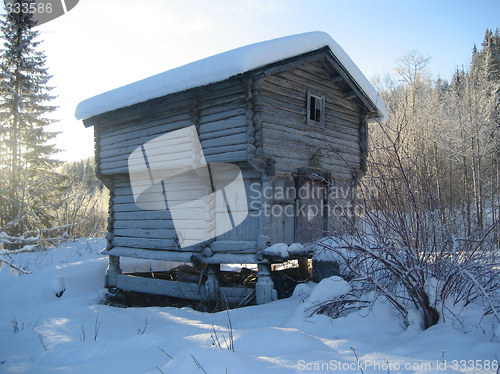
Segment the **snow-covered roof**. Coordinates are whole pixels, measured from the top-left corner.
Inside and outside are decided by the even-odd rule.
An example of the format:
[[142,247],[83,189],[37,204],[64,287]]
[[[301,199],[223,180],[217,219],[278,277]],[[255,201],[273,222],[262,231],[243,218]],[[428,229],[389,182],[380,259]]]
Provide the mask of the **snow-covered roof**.
[[233,76],[265,66],[286,59],[326,47],[330,49],[338,61],[368,98],[374,104],[381,115],[379,119],[384,120],[387,116],[387,110],[382,100],[375,89],[345,52],[326,32],[309,32],[266,41],[238,48],[187,64],[84,100],[77,107],[75,114],[77,119],[86,119],[104,113],[181,91],[225,80]]

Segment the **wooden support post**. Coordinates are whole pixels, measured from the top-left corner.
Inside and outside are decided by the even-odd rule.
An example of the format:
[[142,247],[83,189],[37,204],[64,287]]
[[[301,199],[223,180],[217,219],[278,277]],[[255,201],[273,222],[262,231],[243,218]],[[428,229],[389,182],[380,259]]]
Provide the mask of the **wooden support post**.
[[308,258],[299,258],[298,261],[299,267],[299,271],[303,279],[310,279],[311,277],[311,275],[309,269],[309,262]]
[[270,268],[268,264],[258,264],[258,277],[255,288],[256,292],[256,300],[257,304],[265,304],[277,299],[277,293],[274,289],[274,284],[272,280],[270,272]]
[[205,283],[206,295],[208,300],[217,300],[220,294],[219,284],[217,278],[217,274],[220,270],[220,264],[212,264],[207,266],[207,279]]
[[106,278],[105,282],[106,282],[105,286],[109,288],[110,287],[116,287],[117,283],[117,275],[123,273],[121,272],[120,263],[120,257],[111,255],[109,255],[109,259],[108,266],[106,270]]
[[265,248],[270,245],[270,235],[269,235],[271,220],[271,206],[272,202],[269,196],[269,192],[272,187],[271,178],[268,174],[263,174],[261,181],[261,204],[259,220],[259,236],[257,242],[257,257],[259,260],[263,260],[262,253]]

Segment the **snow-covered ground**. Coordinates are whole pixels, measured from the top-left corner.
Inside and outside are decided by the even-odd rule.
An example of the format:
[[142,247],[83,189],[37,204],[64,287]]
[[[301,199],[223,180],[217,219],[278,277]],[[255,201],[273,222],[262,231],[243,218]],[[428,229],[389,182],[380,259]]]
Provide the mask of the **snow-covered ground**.
[[[44,252],[24,253],[2,257],[33,273],[19,276],[4,265],[0,271],[0,373],[206,373],[211,374],[234,373],[367,373],[371,372],[392,373],[495,372],[495,360],[500,360],[500,340],[476,325],[479,311],[471,309],[464,314],[464,326],[454,326],[449,319],[423,332],[416,323],[404,329],[388,304],[378,301],[372,310],[353,314],[333,320],[323,315],[308,317],[304,310],[313,303],[349,290],[349,286],[338,277],[323,281],[318,287],[313,284],[301,285],[292,298],[261,305],[232,310],[214,314],[197,312],[189,308],[156,307],[144,308],[119,308],[99,304],[107,259],[97,253],[105,244],[102,239],[81,239]],[[228,327],[229,317],[233,328],[234,352],[225,347],[230,339]]]

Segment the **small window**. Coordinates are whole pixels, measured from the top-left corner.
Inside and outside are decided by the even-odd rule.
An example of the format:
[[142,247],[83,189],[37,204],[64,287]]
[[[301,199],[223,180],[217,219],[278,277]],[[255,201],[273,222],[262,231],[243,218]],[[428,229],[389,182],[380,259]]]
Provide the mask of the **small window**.
[[310,124],[320,125],[324,125],[325,113],[325,96],[311,90],[308,90],[307,95],[307,123]]

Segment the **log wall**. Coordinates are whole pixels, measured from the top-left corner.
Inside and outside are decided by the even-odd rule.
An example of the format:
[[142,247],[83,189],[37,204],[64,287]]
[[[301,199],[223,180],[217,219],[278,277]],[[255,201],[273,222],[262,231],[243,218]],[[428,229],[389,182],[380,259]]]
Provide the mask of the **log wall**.
[[[155,100],[151,103],[138,104],[137,108],[114,111],[114,115],[109,115],[98,124],[99,130],[99,139],[96,145],[100,171],[101,175],[110,175],[128,173],[127,163],[129,155],[138,147],[160,135],[192,125],[197,127],[201,143],[207,162],[231,162],[247,160],[247,146],[248,142],[247,123],[246,84],[242,79],[229,81],[192,91],[169,96],[169,100]],[[142,112],[142,116],[137,115]]]
[[[333,177],[348,180],[352,178],[353,170],[359,170],[361,164],[360,133],[360,121],[361,109],[355,101],[348,100],[345,93],[338,84],[331,79],[331,73],[319,63],[313,61],[264,78],[259,88],[259,98],[256,105],[258,121],[262,124],[263,152],[276,161],[276,170],[293,172],[302,167],[313,167],[330,172]],[[325,122],[324,126],[307,123],[307,89],[313,90],[326,96],[325,115]]]
[[[137,148],[163,134],[192,125],[196,126],[206,161],[236,163],[242,168],[249,201],[249,217],[237,228],[219,237],[216,241],[229,244],[222,246],[213,245],[214,250],[224,253],[256,254],[255,244],[262,222],[269,222],[270,243],[284,242],[290,244],[297,240],[298,225],[295,217],[288,215],[296,206],[297,201],[287,197],[272,198],[272,205],[279,205],[285,214],[273,215],[269,221],[259,220],[261,196],[252,192],[260,189],[261,173],[249,165],[265,165],[270,159],[277,174],[272,181],[272,189],[296,187],[298,170],[305,168],[329,173],[332,185],[352,185],[355,177],[365,168],[366,138],[364,115],[366,111],[341,79],[331,79],[336,73],[321,60],[309,58],[305,63],[289,65],[284,70],[275,65],[271,70],[263,69],[250,74],[246,74],[218,83],[157,99],[102,115],[86,122],[95,126],[96,160],[100,176],[112,190],[110,202],[109,250],[127,252],[168,250],[187,255],[200,249],[191,247],[180,249],[176,241],[176,231],[169,211],[151,211],[140,209],[135,204],[128,176],[128,156]],[[307,119],[307,94],[310,90],[325,96],[324,125],[311,124]],[[189,213],[178,225],[197,225]],[[161,200],[163,196],[150,195],[149,201]],[[202,220],[207,213],[200,211],[197,216]],[[329,224],[339,225],[339,221],[335,220]],[[246,243],[238,248],[237,242]],[[154,167],[154,157],[149,166]]]

